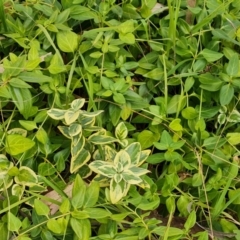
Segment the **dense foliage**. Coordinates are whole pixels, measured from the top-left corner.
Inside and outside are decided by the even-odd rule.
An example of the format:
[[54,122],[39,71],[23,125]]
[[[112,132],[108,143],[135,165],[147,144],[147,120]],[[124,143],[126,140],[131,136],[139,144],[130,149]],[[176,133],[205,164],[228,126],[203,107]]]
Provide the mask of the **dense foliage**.
[[0,0],[0,108],[1,112],[0,135],[0,240],[13,240],[81,240],[194,239],[225,238],[240,239],[240,186],[239,182],[240,106],[239,101],[240,79],[240,0],[165,0],[161,1],[153,0],[28,0],[22,1]]

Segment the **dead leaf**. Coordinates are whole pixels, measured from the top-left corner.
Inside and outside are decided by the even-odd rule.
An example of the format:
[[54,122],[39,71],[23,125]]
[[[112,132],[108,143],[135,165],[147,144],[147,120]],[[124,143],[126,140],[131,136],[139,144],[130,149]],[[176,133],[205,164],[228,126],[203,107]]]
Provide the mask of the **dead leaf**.
[[41,62],[42,62],[46,59],[45,58],[52,55],[52,52],[50,52],[40,57]]
[[164,4],[156,3],[154,7],[152,8],[151,13],[153,14],[157,14],[162,12],[168,9],[169,8],[163,5]]
[[2,64],[0,66],[0,73],[3,73],[4,72],[4,68]]

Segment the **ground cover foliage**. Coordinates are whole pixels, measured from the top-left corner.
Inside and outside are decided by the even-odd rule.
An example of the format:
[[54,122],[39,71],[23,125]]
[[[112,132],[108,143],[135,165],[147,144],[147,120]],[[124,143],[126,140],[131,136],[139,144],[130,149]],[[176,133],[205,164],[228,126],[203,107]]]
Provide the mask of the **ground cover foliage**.
[[240,239],[240,195],[239,172],[240,116],[239,107],[240,71],[239,53],[240,47],[240,2],[236,0],[206,0],[192,1],[170,0],[166,1],[146,0],[64,0],[60,1],[46,0],[32,0],[20,1],[0,0],[0,105],[1,113],[0,136],[1,141],[0,168],[0,240],[7,240],[45,240],[62,239],[66,240],[149,239]]

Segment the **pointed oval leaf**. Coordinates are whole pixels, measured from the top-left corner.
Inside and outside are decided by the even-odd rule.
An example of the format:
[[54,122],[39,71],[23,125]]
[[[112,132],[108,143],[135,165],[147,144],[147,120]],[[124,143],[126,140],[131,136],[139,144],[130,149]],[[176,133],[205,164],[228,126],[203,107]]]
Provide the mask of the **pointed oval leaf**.
[[47,216],[49,214],[50,210],[48,206],[41,201],[37,199],[35,199],[34,202],[34,208],[36,211],[38,215],[42,215]]
[[27,138],[20,135],[8,135],[6,138],[6,150],[9,154],[14,156],[15,155],[19,155],[17,154],[23,153],[28,150],[32,148],[35,144],[35,142],[30,139]]
[[239,58],[237,53],[235,53],[232,55],[231,56],[229,63],[227,64],[226,71],[228,75],[233,76],[237,75],[239,70]]
[[234,95],[234,89],[232,85],[231,84],[227,84],[223,86],[222,85],[219,96],[220,98],[220,102],[222,106],[229,104],[232,99]]
[[99,195],[100,188],[99,183],[100,182],[92,181],[90,185],[87,187],[85,195],[84,203],[83,207],[85,208],[94,207],[97,202]]
[[143,149],[145,149],[150,147],[154,144],[153,143],[158,141],[160,137],[160,134],[151,132],[152,131],[146,130],[144,130],[138,134],[137,138],[138,142],[140,142],[142,150]]
[[126,138],[128,134],[128,132],[127,128],[123,122],[122,122],[118,124],[115,130],[115,136],[120,140],[122,140]]
[[65,113],[64,117],[67,125],[69,125],[75,121],[76,121],[79,116],[80,112],[81,111],[77,111],[69,110]]
[[38,129],[37,128],[36,122],[33,121],[19,120],[20,125],[26,129],[26,130],[30,131],[34,129]]
[[59,234],[62,232],[61,227],[57,220],[55,219],[49,219],[47,223],[47,225],[48,229],[54,233]]
[[22,225],[22,223],[19,218],[17,218],[14,214],[9,211],[7,215],[8,217],[8,230],[10,231],[14,231],[18,232],[18,231]]
[[20,167],[19,172],[19,173],[15,178],[16,183],[20,184],[21,185],[31,186],[35,185],[38,181],[37,175],[36,175],[34,171],[27,167],[24,166]]
[[79,168],[85,164],[90,160],[91,156],[89,152],[90,151],[88,151],[84,149],[83,148],[76,158],[72,158],[71,160],[70,171],[72,173],[76,172]]
[[71,108],[75,110],[73,111],[76,111],[82,108],[85,102],[85,99],[81,98],[83,99],[75,99],[71,104]]
[[52,119],[59,120],[63,119],[66,112],[66,110],[64,110],[52,108],[53,109],[48,110],[47,113]]
[[128,154],[130,156],[131,162],[134,165],[139,163],[139,159],[141,154],[141,146],[139,142],[136,142],[129,145],[129,146],[125,148],[125,150]]
[[57,33],[57,41],[58,47],[62,50],[60,51],[67,52],[75,52],[78,46],[78,35],[75,33],[71,31],[62,31]]
[[214,62],[220,59],[221,57],[222,59],[223,54],[218,52],[213,51],[209,49],[205,48],[201,53],[205,59],[209,62]]

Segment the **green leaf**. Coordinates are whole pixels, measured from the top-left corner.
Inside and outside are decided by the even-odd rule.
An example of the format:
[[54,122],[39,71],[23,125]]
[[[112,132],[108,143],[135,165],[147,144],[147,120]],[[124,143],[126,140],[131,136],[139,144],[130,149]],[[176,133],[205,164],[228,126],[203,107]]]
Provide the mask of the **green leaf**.
[[227,84],[223,86],[222,85],[219,96],[220,98],[220,104],[223,106],[229,104],[232,99],[234,95],[234,89],[232,85],[231,84]]
[[47,216],[49,214],[50,210],[48,206],[41,201],[37,199],[35,199],[34,202],[34,208],[36,211],[38,215],[43,215]]
[[227,65],[226,69],[226,73],[231,76],[234,76],[238,74],[239,68],[239,58],[237,53],[234,53],[231,57],[229,63]]
[[226,137],[227,137],[228,142],[233,145],[237,145],[240,144],[240,133],[236,132],[237,133],[227,133]]
[[62,232],[61,226],[60,225],[56,219],[49,219],[47,223],[47,225],[48,229],[54,233],[59,234]]
[[141,145],[141,149],[145,149],[151,147],[155,141],[156,143],[160,138],[160,134],[151,132],[152,131],[146,130],[144,130],[138,134],[137,139],[138,141]]
[[71,218],[70,220],[70,224],[73,230],[79,239],[84,240],[89,240],[91,235],[91,225],[89,220],[87,219],[79,219]]
[[112,215],[110,212],[104,209],[100,208],[95,208],[91,207],[93,208],[85,208],[84,210],[88,213],[89,217],[90,218],[95,219],[99,219],[108,217]]
[[119,26],[118,27],[118,31],[119,31],[124,34],[128,33],[132,32],[130,33],[134,32],[135,28],[134,27],[134,21],[132,20],[128,20],[124,22]]
[[45,145],[45,144],[49,144],[49,140],[47,132],[42,128],[38,129],[38,130],[36,134],[36,137],[39,142]]
[[40,163],[38,166],[38,174],[40,174],[42,176],[49,176],[53,175],[56,171],[55,167],[51,164],[47,162],[42,162],[44,163]]
[[182,116],[186,119],[190,120],[194,119],[198,117],[198,114],[196,110],[192,107],[188,107],[182,110]]
[[206,90],[209,91],[218,91],[221,87],[223,83],[219,78],[215,77],[212,74],[208,73],[204,73],[206,74],[202,74],[199,76],[199,80],[201,84],[200,86],[201,88]]
[[75,210],[71,212],[71,216],[77,219],[85,219],[89,218],[89,217],[88,213],[84,210]]
[[9,231],[13,231],[18,232],[22,225],[22,223],[19,218],[17,218],[14,214],[9,211],[8,211],[7,215],[8,219],[8,229]]
[[146,161],[151,164],[157,164],[163,162],[165,160],[164,153],[156,153],[151,155],[147,158],[147,159]]
[[[9,234],[9,229],[7,227],[7,223],[5,223],[1,221],[0,224],[1,239],[6,240],[8,240]],[[32,240],[30,239],[25,239],[28,240]],[[10,223],[9,224],[10,226]]]
[[123,34],[124,33],[119,33],[119,39],[123,42],[127,44],[130,44],[131,45],[135,43],[135,35],[133,33],[129,33]]
[[71,202],[74,209],[78,209],[82,207],[84,203],[86,188],[86,186],[84,182],[78,174],[75,179],[72,191],[72,198]]
[[62,50],[60,51],[66,52],[70,52],[74,53],[76,50],[78,46],[78,35],[75,33],[71,31],[62,31],[57,33],[57,41],[58,47]]
[[228,192],[228,196],[230,200],[232,203],[233,204],[240,205],[240,189],[232,190],[230,189]]
[[51,60],[50,65],[48,68],[48,69],[51,74],[59,74],[57,73],[65,72],[66,70],[66,68],[64,64],[62,59],[60,58],[58,54],[54,54]]
[[188,232],[196,223],[196,213],[193,209],[189,215],[185,223],[184,222],[184,227]]
[[169,102],[167,108],[167,113],[170,114],[177,113],[177,112],[182,110],[186,104],[186,97],[185,97],[178,95],[174,95]]
[[50,82],[53,80],[51,77],[41,74],[33,72],[24,72],[18,75],[19,78],[26,82],[35,83],[39,83],[39,84],[43,83]]
[[193,176],[192,181],[192,185],[193,187],[197,187],[202,185],[202,181],[203,181],[201,173],[195,173]]
[[83,207],[85,208],[94,207],[97,202],[99,195],[100,188],[99,183],[100,182],[92,181],[90,185],[87,187],[85,195],[84,203]]
[[70,224],[73,230],[79,239],[83,239],[83,230],[81,226],[80,220],[78,219],[76,219],[72,217],[70,220]]
[[19,122],[21,125],[22,126],[27,130],[30,131],[34,129],[38,129],[37,128],[36,122],[33,121],[19,120]]
[[6,147],[6,151],[11,155],[17,155],[21,153],[23,153],[28,150],[32,148],[35,144],[35,142],[31,140],[20,135],[8,135],[6,138],[6,144],[5,142]]
[[218,60],[223,57],[223,54],[218,52],[213,51],[209,49],[205,48],[201,53],[201,56],[202,54],[204,58],[209,62],[214,62]]
[[163,143],[169,146],[170,146],[170,145],[173,141],[171,136],[165,129],[162,133],[161,138],[161,143]]
[[121,108],[118,106],[114,104],[110,104],[109,107],[109,115],[113,125],[115,126],[117,125],[121,115]]
[[127,19],[140,19],[141,17],[138,13],[136,8],[131,4],[123,4],[122,8],[123,12],[123,17]]
[[98,17],[98,15],[97,15],[92,11],[88,8],[81,5],[74,5],[74,7],[71,3],[70,11],[71,9],[70,16],[70,17],[77,20],[82,21],[93,19]]
[[[205,149],[213,149],[222,147],[226,142],[227,140],[224,138],[219,137],[221,136],[217,136],[213,137],[210,137],[204,140],[203,145],[205,147],[207,148]],[[240,138],[240,135],[239,136]]]
[[113,96],[114,101],[119,104],[125,104],[126,102],[126,101],[123,94],[119,93],[114,93]]
[[137,208],[138,208],[145,211],[150,210],[156,209],[157,205],[158,207],[160,203],[160,199],[159,197],[155,195],[156,196],[151,197],[154,198],[150,200],[152,201],[146,201],[144,198],[143,200],[138,206],[137,204]]
[[62,213],[68,213],[70,211],[70,207],[71,207],[69,199],[65,198],[62,202],[59,208],[59,211]]
[[144,77],[149,78],[155,80],[163,80],[164,72],[165,71],[161,68],[156,68],[151,71],[145,74],[144,73]]
[[9,84],[14,87],[19,88],[31,88],[33,87],[22,80],[18,78],[12,78],[11,80],[10,78]]
[[179,123],[181,123],[181,119],[174,119],[170,124],[169,126],[172,130],[177,131],[182,131],[183,129],[182,125]]
[[10,86],[10,88],[9,88],[12,99],[20,112],[24,117],[26,119],[27,119],[31,116],[32,102],[32,96],[30,90],[26,88],[17,88]]

